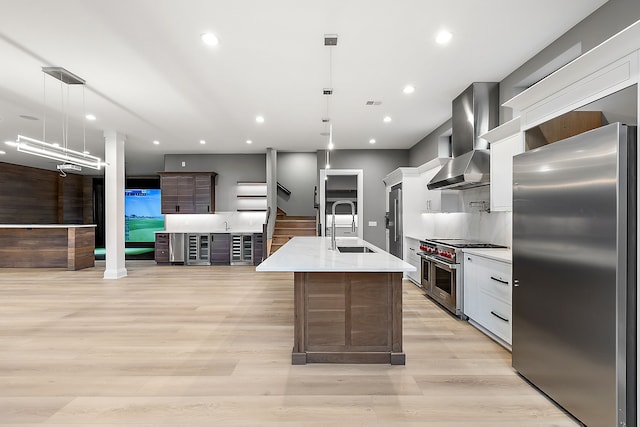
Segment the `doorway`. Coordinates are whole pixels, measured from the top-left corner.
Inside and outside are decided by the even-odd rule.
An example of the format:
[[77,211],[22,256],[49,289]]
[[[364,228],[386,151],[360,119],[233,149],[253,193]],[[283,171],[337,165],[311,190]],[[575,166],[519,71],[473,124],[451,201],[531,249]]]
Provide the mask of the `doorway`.
[[329,236],[332,223],[332,211],[333,203],[338,200],[348,200],[354,203],[355,211],[355,217],[356,231],[352,232],[351,223],[352,219],[349,205],[342,205],[336,206],[336,237],[357,237],[363,239],[363,171],[362,169],[320,169],[320,231],[322,236]]

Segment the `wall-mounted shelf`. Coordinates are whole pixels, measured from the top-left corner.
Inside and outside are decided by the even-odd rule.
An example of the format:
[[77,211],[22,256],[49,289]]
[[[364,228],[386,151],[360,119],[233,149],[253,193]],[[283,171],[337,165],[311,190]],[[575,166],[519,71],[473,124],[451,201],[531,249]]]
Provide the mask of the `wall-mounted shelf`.
[[237,181],[237,212],[257,212],[266,211],[267,207],[267,186],[266,182],[244,181]]

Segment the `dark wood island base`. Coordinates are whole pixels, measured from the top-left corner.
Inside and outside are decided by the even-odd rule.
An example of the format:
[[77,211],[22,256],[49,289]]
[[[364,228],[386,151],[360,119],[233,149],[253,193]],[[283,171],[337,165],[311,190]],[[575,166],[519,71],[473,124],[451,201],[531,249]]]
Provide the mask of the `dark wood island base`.
[[0,226],[0,268],[65,268],[69,270],[78,270],[95,266],[94,250],[95,246],[95,225],[69,225],[58,224],[54,225],[12,225]]
[[308,363],[340,363],[405,365],[406,357],[402,349],[402,272],[296,272],[294,276],[294,346],[292,354],[292,365],[302,365]]

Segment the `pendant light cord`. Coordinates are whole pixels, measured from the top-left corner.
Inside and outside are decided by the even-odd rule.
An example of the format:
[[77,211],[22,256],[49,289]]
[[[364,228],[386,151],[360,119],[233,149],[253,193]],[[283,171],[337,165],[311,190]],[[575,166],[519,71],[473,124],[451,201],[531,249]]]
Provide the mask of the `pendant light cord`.
[[46,75],[43,71],[42,76],[43,74],[43,135],[42,140],[46,142]]

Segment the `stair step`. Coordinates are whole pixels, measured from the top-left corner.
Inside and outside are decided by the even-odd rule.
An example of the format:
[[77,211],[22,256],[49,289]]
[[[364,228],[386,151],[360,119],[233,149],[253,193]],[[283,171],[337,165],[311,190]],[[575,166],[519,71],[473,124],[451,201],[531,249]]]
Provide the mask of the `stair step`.
[[272,236],[273,244],[279,244],[281,245],[287,242],[291,239],[292,236],[276,235],[275,234]]
[[311,221],[315,222],[316,221],[316,217],[312,216],[298,216],[293,215],[289,216],[278,216],[277,219],[278,221],[285,220],[296,220]]
[[297,220],[276,220],[275,227],[278,228],[315,228],[316,224],[315,221]]
[[274,232],[273,237],[280,236],[315,236],[316,232],[315,228],[311,229],[295,228],[281,228]]

